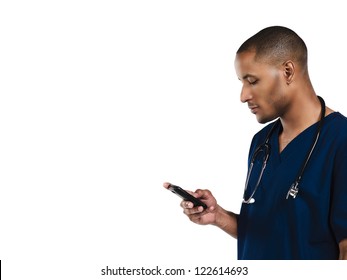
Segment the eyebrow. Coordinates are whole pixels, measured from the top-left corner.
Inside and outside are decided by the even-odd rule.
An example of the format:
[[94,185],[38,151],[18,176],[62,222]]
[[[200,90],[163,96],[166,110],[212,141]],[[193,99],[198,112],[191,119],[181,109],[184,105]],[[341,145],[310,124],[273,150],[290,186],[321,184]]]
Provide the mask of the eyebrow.
[[[253,78],[257,79],[257,77],[251,74],[247,74],[243,76],[242,79],[243,80],[246,80],[248,78]],[[237,79],[241,80],[240,78]]]

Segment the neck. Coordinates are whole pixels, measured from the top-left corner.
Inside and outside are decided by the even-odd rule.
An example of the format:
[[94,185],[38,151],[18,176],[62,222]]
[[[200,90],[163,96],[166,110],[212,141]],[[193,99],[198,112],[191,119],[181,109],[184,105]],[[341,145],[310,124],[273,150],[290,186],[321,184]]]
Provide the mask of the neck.
[[[304,99],[306,100],[300,100],[294,101],[289,109],[286,114],[280,117],[281,122],[283,129],[279,136],[280,152],[296,137],[303,131],[310,126],[319,121],[321,117],[322,107],[320,102],[316,95],[313,95]],[[326,111],[326,115],[330,109],[329,110]]]

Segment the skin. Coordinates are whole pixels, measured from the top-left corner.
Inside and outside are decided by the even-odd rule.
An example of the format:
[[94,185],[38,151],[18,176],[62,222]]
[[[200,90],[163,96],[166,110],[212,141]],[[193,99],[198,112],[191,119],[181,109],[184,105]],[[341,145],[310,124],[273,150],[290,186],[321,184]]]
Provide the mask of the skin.
[[[203,190],[199,189],[194,192],[188,191],[191,194],[197,198],[201,199],[208,207],[204,212],[203,206],[194,207],[192,202],[186,201],[182,201],[180,205],[183,209],[184,214],[186,214],[191,221],[197,224],[204,225],[210,224],[219,227],[227,233],[237,239],[237,215],[231,212],[227,211],[217,204],[217,202],[215,198],[209,190]],[[163,184],[164,188],[169,188],[170,183],[166,182]]]
[[343,239],[343,240],[339,242],[339,249],[340,253],[339,256],[339,260],[347,260],[347,239]]
[[[271,63],[264,58],[256,58],[254,51],[246,51],[236,55],[235,62],[235,68],[238,78],[242,84],[240,99],[242,103],[247,103],[249,109],[255,116],[259,123],[265,123],[273,120],[279,117],[282,124],[283,130],[279,137],[279,152],[281,152],[294,138],[311,125],[319,121],[321,112],[321,106],[309,78],[306,66],[302,66],[295,61],[289,59],[277,64]],[[215,198],[209,190],[203,190],[199,189],[194,192],[189,192],[194,196],[202,200],[208,207],[204,212],[203,207],[194,207],[192,202],[182,201],[180,205],[183,209],[184,214],[193,222],[197,224],[204,225],[210,224],[218,227],[233,237],[237,239],[237,214],[227,211],[218,204]],[[347,259],[347,237],[339,243],[340,252],[339,259]],[[330,108],[326,107],[326,115],[333,112]],[[168,189],[169,183],[164,183],[164,187]]]

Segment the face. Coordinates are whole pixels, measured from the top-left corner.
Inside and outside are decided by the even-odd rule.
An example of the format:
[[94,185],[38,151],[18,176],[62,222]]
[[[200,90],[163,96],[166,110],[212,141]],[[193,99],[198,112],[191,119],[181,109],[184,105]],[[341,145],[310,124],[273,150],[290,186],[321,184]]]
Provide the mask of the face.
[[255,60],[255,52],[251,51],[247,51],[236,55],[235,62],[236,73],[239,79],[242,83],[241,98],[241,102],[246,103],[253,114],[255,114],[258,122],[261,123],[265,123],[275,119],[275,118],[280,117],[284,114],[286,106],[285,89],[286,91],[286,80],[283,74],[282,66],[275,66],[260,60]]

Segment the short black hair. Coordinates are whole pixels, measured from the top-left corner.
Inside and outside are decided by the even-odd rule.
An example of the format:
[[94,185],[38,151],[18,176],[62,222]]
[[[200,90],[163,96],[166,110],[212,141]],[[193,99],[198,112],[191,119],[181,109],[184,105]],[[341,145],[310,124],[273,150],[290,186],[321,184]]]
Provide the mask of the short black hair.
[[305,42],[292,30],[286,27],[280,26],[271,26],[263,29],[245,41],[240,47],[237,52],[237,54],[247,51],[255,51],[256,55],[256,59],[265,59],[265,61],[269,61],[271,63],[282,63],[288,60],[292,60],[299,63],[303,68],[307,68],[307,48]]

